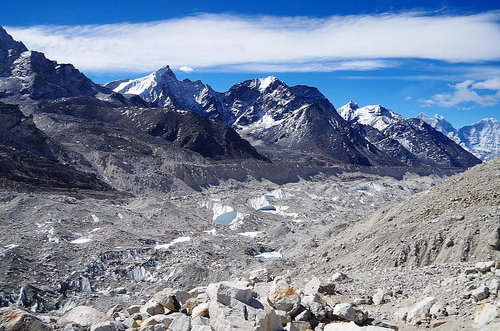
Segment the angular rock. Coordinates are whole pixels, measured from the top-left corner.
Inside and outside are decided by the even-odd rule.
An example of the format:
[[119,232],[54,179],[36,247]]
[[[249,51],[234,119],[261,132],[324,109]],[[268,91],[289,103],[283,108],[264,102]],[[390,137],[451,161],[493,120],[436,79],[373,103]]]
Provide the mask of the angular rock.
[[119,313],[124,310],[122,305],[115,305],[107,311],[106,315],[112,318],[116,318],[119,317]]
[[254,293],[252,289],[245,287],[233,282],[224,281],[219,283],[210,284],[207,288],[207,293],[211,301],[218,302],[226,306],[230,306],[236,301],[242,302],[249,305],[254,296]]
[[276,277],[272,283],[270,289],[268,296],[268,301],[273,308],[289,312],[297,308],[300,303],[300,297],[298,293],[291,286],[289,281],[281,277]]
[[327,295],[330,295],[335,294],[335,284],[331,283],[322,283],[317,277],[313,277],[308,283],[307,282],[304,288],[304,294],[307,295],[313,296],[319,293]]
[[252,283],[268,282],[270,279],[269,273],[267,269],[265,268],[261,268],[263,269],[257,269],[250,272],[249,279]]
[[132,315],[136,313],[139,313],[141,309],[141,306],[139,305],[132,305],[134,306],[129,306],[126,310],[130,316],[131,315]]
[[334,306],[332,313],[333,316],[343,320],[356,322],[361,324],[367,319],[368,313],[364,310],[351,304],[347,303],[341,303]]
[[148,318],[142,321],[141,325],[142,327],[147,326],[162,324],[166,327],[169,327],[174,317],[169,315],[170,316],[160,314],[159,315],[155,315]]
[[471,292],[471,296],[477,301],[479,301],[485,299],[489,296],[489,288],[486,286],[480,286]]
[[259,302],[260,306],[253,307],[237,301],[231,308],[215,301],[210,301],[210,325],[214,330],[221,331],[227,331],[240,329],[243,330],[268,331],[273,331],[282,330],[282,326],[279,319],[276,315],[273,309],[263,302]]
[[151,316],[165,313],[164,307],[160,303],[153,301],[149,300],[145,305],[141,307],[140,311],[143,312],[145,312],[151,315]]
[[40,319],[33,315],[23,310],[9,307],[10,308],[0,308],[0,330],[5,331],[48,331],[53,329],[44,323]]
[[337,272],[332,275],[331,280],[335,282],[343,281],[348,279],[348,276],[343,273],[339,272]]
[[178,314],[172,321],[170,325],[169,324],[169,329],[177,331],[189,331],[191,328],[191,319],[189,316],[182,314]]
[[91,307],[85,306],[78,306],[73,308],[68,311],[58,320],[58,324],[63,325],[67,323],[75,323],[80,325],[84,327],[88,327],[94,324],[112,320],[111,318],[104,313],[97,310]]
[[90,327],[90,331],[121,331],[125,330],[125,328],[122,323],[114,321],[105,321],[107,322],[103,322],[94,324]]
[[394,314],[396,321],[401,322],[402,322],[406,321],[409,309],[405,307],[403,307],[396,310],[396,312]]
[[474,266],[475,269],[480,272],[484,273],[488,272],[491,268],[495,266],[495,261],[486,261],[482,262],[477,262]]
[[393,329],[376,326],[362,326],[364,327],[359,326],[353,322],[352,321],[348,323],[343,322],[339,323],[336,322],[327,324],[324,329],[324,331],[386,331],[393,330]]
[[378,305],[382,304],[388,301],[388,298],[390,293],[387,291],[382,289],[378,289],[377,291],[372,297],[373,304]]
[[427,297],[418,302],[409,309],[407,316],[407,322],[417,323],[418,322],[426,319],[430,317],[429,312],[431,307],[435,304],[437,300],[433,297]]
[[191,331],[212,331],[212,328],[210,326],[204,325],[196,325],[191,328]]
[[168,309],[172,311],[176,311],[180,309],[180,305],[175,298],[171,289],[164,289],[166,290],[159,291],[155,293],[151,299],[151,301],[156,302],[162,305],[163,307]]
[[488,324],[495,320],[495,318],[499,316],[500,312],[500,309],[496,306],[488,303],[483,305],[478,306],[475,312],[474,317],[474,322],[481,326],[487,325]]
[[193,308],[192,311],[191,316],[194,317],[200,316],[203,317],[209,315],[209,303],[201,303]]

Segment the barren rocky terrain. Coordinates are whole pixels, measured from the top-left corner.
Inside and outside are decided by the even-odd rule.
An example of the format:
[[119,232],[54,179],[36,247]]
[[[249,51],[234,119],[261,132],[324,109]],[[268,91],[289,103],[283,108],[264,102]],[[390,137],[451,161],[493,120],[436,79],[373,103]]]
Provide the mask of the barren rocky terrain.
[[[346,321],[411,330],[431,326],[443,330],[485,328],[494,329],[498,324],[491,310],[498,312],[499,208],[499,160],[494,160],[452,177],[420,176],[409,173],[400,179],[357,172],[347,172],[281,184],[265,180],[227,180],[205,189],[140,196],[129,196],[116,192],[24,192],[2,191],[1,226],[1,300],[4,304],[18,305],[43,317],[45,324],[62,328],[61,319],[55,317],[72,311],[72,307],[86,305],[105,312],[117,304],[125,308],[136,304],[143,305],[158,291],[168,288],[183,291],[225,281],[234,303],[223,306],[229,310],[217,318],[230,324],[237,321],[237,307],[241,302],[233,287],[253,291],[251,296],[270,306],[269,289],[282,279],[297,293],[297,304],[308,312],[297,318],[294,310],[268,308],[283,318],[283,326],[331,330],[326,323]],[[352,308],[361,307],[369,319],[358,320],[333,314],[338,304],[351,304]],[[304,290],[308,282],[317,279],[322,284],[336,289],[313,300]],[[256,284],[249,277],[251,271],[264,268],[270,276]],[[206,296],[195,291],[200,304],[222,303],[208,291]],[[208,308],[210,319],[198,318],[216,330],[234,329],[234,326],[214,326],[214,313]],[[177,316],[187,316],[192,312],[177,308],[170,311],[184,311],[165,315],[171,323]],[[115,316],[117,329],[129,317],[124,310]],[[423,299],[428,301],[424,310],[405,318]],[[249,324],[242,329],[275,330],[276,326],[260,328]],[[487,322],[481,322],[483,308],[489,311]],[[313,312],[321,306],[323,313]],[[154,313],[140,317],[145,320]]]

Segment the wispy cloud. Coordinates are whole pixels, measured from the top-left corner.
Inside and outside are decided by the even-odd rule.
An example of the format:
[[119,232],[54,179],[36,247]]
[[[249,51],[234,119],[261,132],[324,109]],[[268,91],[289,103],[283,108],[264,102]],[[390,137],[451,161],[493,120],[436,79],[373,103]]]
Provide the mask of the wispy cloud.
[[30,49],[44,51],[47,56],[60,62],[69,62],[86,71],[99,72],[125,71],[130,72],[146,72],[168,64],[176,68],[187,67],[197,70],[217,69],[221,70],[302,71],[366,70],[376,69],[388,64],[387,60],[401,58],[417,58],[456,62],[496,61],[500,59],[500,10],[487,13],[461,16],[433,15],[417,12],[395,14],[336,16],[321,19],[302,17],[254,17],[205,14],[163,21],[135,24],[126,23],[101,25],[67,26],[5,27],[16,39],[24,41]]
[[[471,80],[467,80],[457,84],[449,86],[453,89],[451,92],[436,94],[429,99],[420,100],[424,106],[428,106],[437,105],[445,107],[459,107],[465,109],[469,108],[470,104],[475,104],[486,107],[487,106],[496,106],[500,101],[500,76],[486,81],[478,82]],[[483,90],[489,90],[487,92]]]

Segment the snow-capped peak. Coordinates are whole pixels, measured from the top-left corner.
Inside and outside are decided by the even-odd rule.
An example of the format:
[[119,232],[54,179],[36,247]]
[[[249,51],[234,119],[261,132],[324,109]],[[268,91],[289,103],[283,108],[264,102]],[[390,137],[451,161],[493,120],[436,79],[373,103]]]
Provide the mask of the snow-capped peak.
[[338,113],[347,121],[352,124],[354,123],[358,123],[371,126],[381,131],[391,124],[403,119],[405,118],[389,109],[385,108],[380,105],[369,105],[360,108],[356,103],[351,101],[338,109]]

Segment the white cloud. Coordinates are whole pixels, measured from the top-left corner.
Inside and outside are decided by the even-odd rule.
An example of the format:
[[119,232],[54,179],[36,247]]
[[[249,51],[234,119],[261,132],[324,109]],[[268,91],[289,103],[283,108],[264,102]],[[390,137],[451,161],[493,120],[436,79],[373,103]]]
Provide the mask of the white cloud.
[[186,66],[180,66],[178,70],[188,73],[193,72],[194,70],[193,68]]
[[[130,23],[76,26],[5,27],[16,39],[24,41],[29,48],[45,52],[47,56],[60,62],[70,62],[85,71],[102,72],[120,71],[135,72],[151,71],[168,64],[175,68],[188,67],[198,70],[248,70],[252,68],[273,68],[277,71],[317,71],[350,70],[367,70],[380,68],[381,59],[408,58],[419,58],[458,62],[495,61],[500,59],[500,10],[481,14],[461,16],[439,16],[416,12],[396,14],[337,16],[325,18],[285,17],[245,17],[230,15],[211,15],[207,14],[147,23]],[[337,69],[344,65],[346,69]]]
[[500,90],[500,77],[497,77],[490,79],[483,82],[478,82],[473,85],[473,88],[478,89],[498,90]]
[[[472,80],[467,80],[454,85],[449,86],[453,88],[453,92],[436,94],[429,99],[425,100],[420,100],[425,106],[437,105],[447,107],[463,106],[464,105],[477,104],[481,106],[492,106],[497,105],[500,101],[500,76],[492,79],[480,82],[476,82]],[[495,94],[485,93],[477,90],[486,90],[494,90]]]

